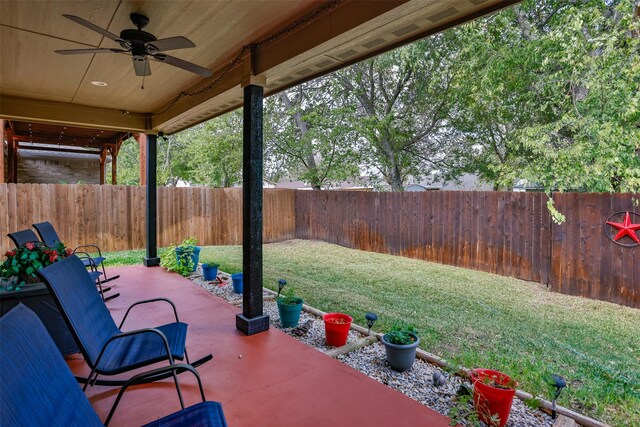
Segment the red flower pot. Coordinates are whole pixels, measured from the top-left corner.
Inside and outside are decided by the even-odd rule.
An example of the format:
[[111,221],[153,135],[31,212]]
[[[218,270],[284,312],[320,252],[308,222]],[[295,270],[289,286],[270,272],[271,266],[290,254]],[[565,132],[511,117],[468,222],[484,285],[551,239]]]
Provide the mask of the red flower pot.
[[492,427],[502,427],[506,424],[508,420],[515,391],[515,384],[509,376],[497,371],[486,369],[476,369],[471,372],[471,377],[474,387],[473,394],[474,406],[480,420]]
[[325,327],[326,341],[327,345],[338,347],[345,345],[346,343],[350,326],[353,320],[350,316],[340,313],[328,313],[323,316]]

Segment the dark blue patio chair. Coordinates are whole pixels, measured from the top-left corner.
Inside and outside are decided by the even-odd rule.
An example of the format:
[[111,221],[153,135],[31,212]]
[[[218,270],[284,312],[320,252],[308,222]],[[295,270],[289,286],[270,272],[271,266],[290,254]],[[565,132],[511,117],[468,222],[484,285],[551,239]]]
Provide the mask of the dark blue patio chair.
[[[94,271],[98,271],[99,266],[103,271],[98,275],[98,282],[97,283],[104,301],[107,301],[116,298],[120,294],[115,294],[105,297],[103,293],[110,291],[111,287],[102,287],[102,284],[120,277],[119,275],[107,277],[104,263],[105,259],[102,255],[99,247],[93,244],[79,246],[73,249],[73,253],[78,254],[84,265]],[[38,233],[42,242],[51,247],[58,245],[61,241],[53,226],[49,221],[33,224],[32,225]],[[98,256],[91,256],[88,252],[80,249],[89,249],[97,250]],[[99,276],[104,275],[102,280]]]
[[[103,424],[75,380],[71,372],[39,318],[30,310],[22,304],[16,307],[0,319],[0,333],[2,340],[0,347],[0,377],[2,388],[0,395],[0,425],[4,427],[48,427],[52,426],[81,427],[103,426]],[[206,401],[200,378],[197,372],[188,365],[174,365],[160,369],[171,370],[181,369],[191,371],[196,377],[203,402],[189,407],[180,411],[155,421],[145,426],[189,426],[224,427],[226,423],[221,404],[217,402]],[[142,373],[133,378],[120,391],[104,425],[108,424],[127,387],[139,383],[147,373]]]
[[31,229],[25,229],[27,230],[22,230],[7,234],[7,235],[13,242],[16,246],[16,248],[25,244],[25,243],[36,242],[36,243],[41,241]]
[[[174,365],[174,359],[189,361],[186,349],[187,324],[179,321],[175,304],[166,298],[157,298],[136,302],[128,308],[121,323],[117,326],[88,275],[81,260],[75,254],[48,266],[37,272],[47,286],[82,354],[91,371],[87,378],[77,377],[78,381],[85,384],[84,389],[89,385],[124,385],[127,380],[119,379],[108,380],[98,379],[99,375],[112,376],[163,361],[168,361],[170,365]],[[153,302],[167,302],[171,307],[176,321],[160,326],[123,332],[121,329],[133,307]],[[178,387],[177,374],[182,371],[178,369],[170,372],[161,372],[145,377],[145,383],[172,377]],[[190,364],[196,367],[212,359],[210,354]]]
[[34,242],[38,242],[40,241],[34,232],[30,229],[25,229],[17,232],[6,234],[14,243],[16,247],[20,247],[27,243]]
[[[14,243],[17,248],[24,245],[27,243],[41,243],[37,235],[30,229],[25,229],[12,233],[6,234]],[[92,268],[90,272],[90,276],[95,283],[99,285],[99,281],[98,280],[101,273],[98,272],[96,268]],[[106,299],[111,299],[118,295],[114,295]],[[48,246],[55,246],[46,243],[44,243]],[[103,290],[100,285],[101,293]],[[105,292],[110,289],[104,289]]]
[[[108,277],[106,271],[104,264],[105,259],[102,255],[100,248],[95,244],[85,244],[77,247],[72,251],[75,253],[81,249],[83,254],[89,252],[84,249],[89,249],[98,253],[98,256],[89,256],[81,258],[86,267],[93,266],[101,268],[104,278],[100,280],[102,284],[119,278],[119,275]],[[49,221],[33,224],[40,237],[42,242],[49,246],[54,246],[61,242],[61,240],[58,235],[53,226]]]

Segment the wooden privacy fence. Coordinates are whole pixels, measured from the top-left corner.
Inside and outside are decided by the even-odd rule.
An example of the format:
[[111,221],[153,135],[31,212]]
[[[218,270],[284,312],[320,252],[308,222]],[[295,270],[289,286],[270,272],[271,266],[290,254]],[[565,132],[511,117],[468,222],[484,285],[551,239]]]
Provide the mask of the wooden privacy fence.
[[[557,208],[566,215],[567,221],[560,226],[552,222],[546,207],[546,196],[538,193],[484,192],[462,192],[380,193],[337,191],[303,191],[268,189],[264,191],[264,242],[275,242],[295,238],[322,240],[353,248],[410,257],[489,272],[547,284],[554,291],[608,301],[640,308],[640,246],[629,248],[616,245],[605,235],[604,220],[616,211],[640,211],[632,202],[632,195],[575,193],[554,195]],[[32,222],[51,220],[68,246],[94,241],[105,250],[124,250],[145,247],[145,187],[117,186],[41,184],[0,184],[0,248],[3,252],[13,247],[5,233],[31,227]],[[233,245],[242,243],[242,189],[185,188],[161,187],[158,191],[158,245],[165,246],[194,235],[202,245]]]
[[415,258],[484,271],[548,284],[554,291],[608,301],[640,308],[640,246],[626,248],[613,243],[606,235],[604,226],[606,217],[617,211],[640,211],[632,206],[632,195],[572,193],[554,195],[556,206],[568,219],[561,226],[553,223],[546,207],[546,195],[539,193],[435,191],[416,193],[367,193],[363,192],[307,191],[296,194],[296,238],[317,239],[353,248]]
[[[132,186],[42,184],[0,184],[0,238],[2,254],[14,246],[7,237],[7,233],[31,227],[34,222],[50,221],[56,228],[62,240],[70,247],[83,243],[96,243],[104,250],[110,251],[145,248],[145,188]],[[204,187],[178,188],[171,187],[158,187],[158,245],[163,246],[181,242],[185,237],[195,236],[201,245],[234,245],[242,243],[242,189],[215,189]],[[295,192],[291,190],[267,189],[264,193],[264,242],[274,242],[295,238]]]

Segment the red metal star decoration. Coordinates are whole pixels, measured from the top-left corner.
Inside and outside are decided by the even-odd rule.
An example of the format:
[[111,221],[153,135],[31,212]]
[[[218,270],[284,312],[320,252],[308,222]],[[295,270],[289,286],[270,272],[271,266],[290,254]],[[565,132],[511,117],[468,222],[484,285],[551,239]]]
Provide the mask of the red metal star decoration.
[[626,211],[626,214],[622,223],[620,223],[609,221],[606,222],[607,224],[612,226],[619,230],[617,234],[613,238],[614,241],[617,241],[623,237],[626,236],[630,237],[631,239],[640,244],[640,240],[635,230],[640,230],[640,224],[635,224],[631,223],[630,213]]

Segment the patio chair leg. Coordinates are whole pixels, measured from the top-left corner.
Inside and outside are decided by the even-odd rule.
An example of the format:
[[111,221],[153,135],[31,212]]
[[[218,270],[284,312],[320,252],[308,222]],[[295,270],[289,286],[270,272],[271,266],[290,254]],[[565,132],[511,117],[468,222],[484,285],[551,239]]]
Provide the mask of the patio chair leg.
[[106,302],[116,298],[117,297],[121,296],[120,295],[119,293],[115,293],[115,294],[109,296],[105,298],[102,299]]
[[[90,382],[93,387],[94,385],[101,386],[123,386],[129,380],[125,379],[114,379],[110,380],[106,379],[97,379],[97,374],[93,378],[93,370],[89,377],[74,376],[79,384],[85,384],[82,390],[85,390]],[[173,377],[173,373],[163,373],[148,378],[140,384],[145,384]],[[205,363],[213,358],[212,353],[196,361],[190,365],[195,368]],[[179,369],[175,371],[176,375],[188,371]]]
[[111,276],[113,277],[106,278],[100,282],[104,284],[105,283],[119,278],[120,276],[121,275],[117,275],[115,276]]
[[213,355],[211,354],[209,354],[197,360],[192,363],[189,364],[195,368],[213,359]]
[[184,403],[183,399],[179,385],[177,375],[175,371],[172,371],[172,373],[174,380],[177,392],[181,406],[182,409],[184,409]]
[[[90,385],[94,385],[96,378],[97,380],[97,372],[96,374],[95,372],[95,368],[93,368],[90,373],[88,377],[85,380],[87,381],[83,384],[85,384],[83,388],[83,392],[86,391],[86,390],[90,383],[92,384]],[[92,376],[93,378],[94,381],[92,381]],[[95,377],[94,377],[94,373],[95,373]]]
[[101,262],[101,267],[103,271],[102,277],[103,275],[104,279],[102,280],[98,279],[102,284],[116,279],[120,277],[120,275],[113,276],[109,278],[107,278],[106,270],[103,262],[102,264]]

